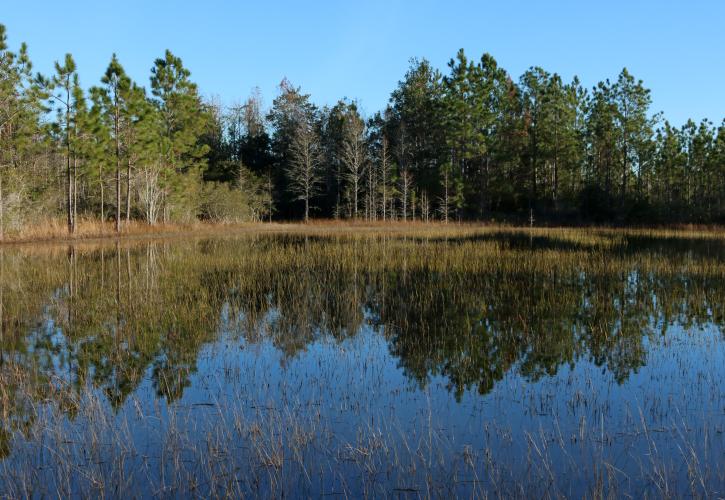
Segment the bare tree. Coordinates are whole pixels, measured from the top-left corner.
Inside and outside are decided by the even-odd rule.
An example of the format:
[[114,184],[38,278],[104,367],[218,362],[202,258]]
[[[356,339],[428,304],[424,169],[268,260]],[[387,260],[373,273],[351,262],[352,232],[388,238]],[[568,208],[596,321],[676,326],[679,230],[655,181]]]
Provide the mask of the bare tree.
[[348,184],[348,191],[349,201],[352,205],[351,210],[353,218],[358,218],[359,206],[359,197],[361,190],[361,186],[367,161],[365,138],[365,125],[362,119],[356,115],[350,115],[345,125],[345,138],[342,149],[342,160],[346,171],[345,178]]
[[400,192],[402,208],[403,220],[407,222],[408,214],[408,204],[413,177],[409,170],[405,169],[401,172],[400,181]]
[[290,162],[287,173],[290,183],[290,189],[298,197],[295,199],[304,201],[305,207],[304,218],[306,223],[309,219],[310,202],[319,192],[319,187],[321,180],[320,168],[321,158],[320,141],[317,133],[310,121],[302,119],[298,123],[290,147]]
[[420,202],[421,210],[421,216],[424,222],[429,222],[430,212],[430,203],[427,191],[423,190],[421,194]]
[[369,220],[373,220],[377,219],[377,203],[378,181],[378,171],[371,163],[366,170],[367,173],[366,178],[367,183],[366,204],[366,216]]
[[137,186],[138,190],[138,196],[141,210],[144,215],[146,220],[151,226],[157,222],[161,205],[165,194],[160,182],[161,166],[156,162],[149,162],[142,167],[140,174],[140,178]]
[[419,204],[419,197],[418,192],[416,189],[412,189],[410,199],[410,208],[412,221],[416,219],[416,211]]
[[451,196],[451,179],[450,164],[447,164],[442,167],[443,177],[442,181],[443,193],[439,200],[439,209],[441,218],[446,224],[449,221]]
[[382,200],[381,199],[382,211],[382,217],[385,221],[388,215],[387,210],[387,206],[390,196],[389,190],[390,174],[391,165],[390,165],[388,137],[384,136],[382,138],[380,154],[380,188]]
[[267,190],[266,178],[254,175],[248,168],[240,164],[236,175],[235,186],[245,201],[251,213],[251,218],[256,222],[261,222],[267,213],[272,211],[271,200],[271,195]]

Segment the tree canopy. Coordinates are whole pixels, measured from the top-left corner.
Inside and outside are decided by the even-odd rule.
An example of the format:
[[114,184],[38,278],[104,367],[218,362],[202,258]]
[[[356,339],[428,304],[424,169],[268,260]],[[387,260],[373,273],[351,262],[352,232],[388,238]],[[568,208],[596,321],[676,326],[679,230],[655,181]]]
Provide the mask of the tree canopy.
[[616,78],[585,89],[577,77],[567,82],[558,74],[534,65],[516,80],[488,53],[472,60],[461,48],[443,73],[424,59],[412,59],[384,110],[363,117],[356,100],[342,99],[332,106],[318,106],[303,89],[284,78],[268,110],[257,88],[242,104],[226,107],[203,96],[180,58],[168,50],[151,65],[148,87],[131,79],[114,53],[96,86],[82,87],[80,71],[70,53],[56,63],[53,76],[33,75],[27,47],[8,48],[5,27],[0,24],[0,235],[49,218],[64,218],[71,233],[80,218],[115,222],[116,231],[133,218],[155,224],[162,221],[307,219],[315,217],[422,220],[526,220],[530,217],[558,222],[653,223],[725,223],[725,120],[718,125],[706,120],[676,126],[652,109],[651,91],[625,67]]

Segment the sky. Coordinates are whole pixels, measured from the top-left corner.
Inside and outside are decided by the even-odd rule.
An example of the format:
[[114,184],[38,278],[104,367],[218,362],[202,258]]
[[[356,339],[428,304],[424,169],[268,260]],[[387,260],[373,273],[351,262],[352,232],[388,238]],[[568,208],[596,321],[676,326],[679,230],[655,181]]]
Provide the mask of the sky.
[[147,87],[152,61],[169,49],[181,58],[204,95],[230,105],[243,101],[257,85],[261,90],[266,107],[270,105],[284,76],[300,87],[319,105],[333,104],[342,97],[357,99],[368,115],[384,107],[412,57],[426,58],[443,72],[460,47],[476,60],[487,51],[516,79],[530,66],[538,66],[569,79],[576,74],[587,88],[606,78],[615,79],[624,66],[652,90],[653,112],[660,111],[675,125],[708,117],[717,124],[725,117],[725,0],[652,1],[646,0],[517,1],[401,0],[318,1],[126,0],[121,2],[91,1],[0,0],[0,23],[5,24],[11,49],[26,41],[36,70],[48,74],[67,51],[74,55],[84,87],[97,84],[114,51],[132,78]]

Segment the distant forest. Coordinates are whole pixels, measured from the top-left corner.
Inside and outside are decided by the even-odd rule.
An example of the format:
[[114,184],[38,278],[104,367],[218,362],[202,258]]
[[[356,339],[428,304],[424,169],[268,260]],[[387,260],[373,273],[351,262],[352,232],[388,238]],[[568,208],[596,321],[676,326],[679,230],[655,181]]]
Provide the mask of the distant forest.
[[424,60],[413,59],[384,109],[371,116],[362,116],[355,100],[342,99],[331,107],[319,107],[299,88],[284,78],[269,109],[264,109],[258,90],[240,105],[227,107],[203,98],[180,58],[168,51],[154,62],[147,87],[131,80],[115,55],[94,87],[82,85],[73,57],[66,53],[49,76],[34,73],[26,45],[9,50],[4,26],[0,25],[0,236],[29,225],[63,217],[72,233],[79,220],[114,221],[118,231],[131,219],[149,222],[292,220],[327,218],[382,220],[537,220],[567,223],[725,223],[725,121],[717,126],[707,120],[675,126],[651,109],[650,90],[624,68],[616,78],[585,89],[576,77],[571,82],[536,66],[515,80],[488,54],[471,61],[460,49],[443,73]]

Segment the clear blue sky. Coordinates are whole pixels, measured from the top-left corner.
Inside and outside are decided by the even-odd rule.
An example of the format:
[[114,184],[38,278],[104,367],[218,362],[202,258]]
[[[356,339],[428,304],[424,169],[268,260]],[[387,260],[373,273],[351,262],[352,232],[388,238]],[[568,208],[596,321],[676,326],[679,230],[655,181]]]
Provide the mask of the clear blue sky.
[[121,2],[81,1],[2,0],[0,22],[7,26],[11,48],[26,40],[37,71],[51,72],[53,61],[70,52],[75,56],[84,86],[95,85],[114,51],[133,78],[147,86],[152,61],[168,48],[181,57],[205,96],[218,96],[226,105],[244,99],[255,85],[261,88],[267,107],[276,94],[276,87],[284,76],[310,93],[317,104],[330,104],[342,97],[358,98],[367,114],[382,108],[413,56],[426,57],[444,72],[448,61],[462,46],[471,58],[489,51],[516,80],[529,66],[537,65],[568,78],[576,74],[587,87],[606,77],[615,78],[624,65],[652,90],[654,111],[660,110],[674,123],[707,117],[718,123],[725,117],[725,0],[655,1],[620,0],[578,1],[393,1],[241,1],[125,0]]

